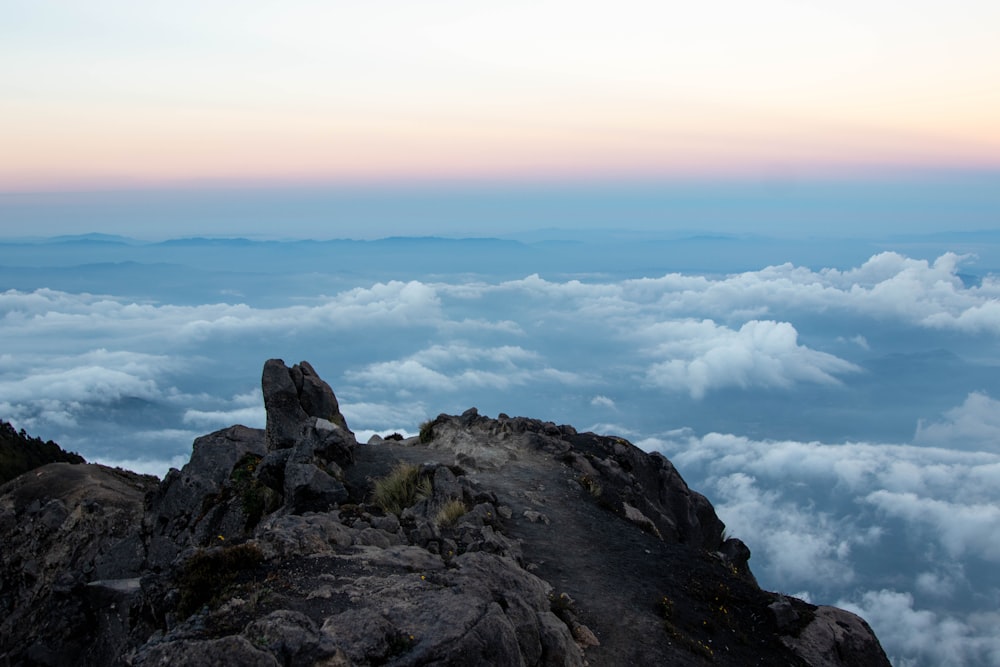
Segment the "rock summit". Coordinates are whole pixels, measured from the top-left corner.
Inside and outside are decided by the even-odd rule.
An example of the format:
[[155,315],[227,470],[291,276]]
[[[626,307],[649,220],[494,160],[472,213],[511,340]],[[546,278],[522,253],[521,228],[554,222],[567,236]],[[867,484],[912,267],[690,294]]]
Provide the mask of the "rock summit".
[[264,430],[235,426],[195,439],[190,462],[160,479],[93,464],[53,463],[27,472],[0,487],[0,663],[8,665],[435,665],[569,666],[586,665],[712,665],[887,666],[887,658],[867,623],[851,613],[760,589],[749,567],[750,550],[741,540],[727,537],[711,503],[687,485],[665,456],[644,452],[622,438],[577,432],[573,427],[521,417],[485,417],[474,410],[425,422],[416,437],[389,436],[358,444],[330,388],[306,361],[291,367],[274,358],[265,363],[261,379],[268,422]]

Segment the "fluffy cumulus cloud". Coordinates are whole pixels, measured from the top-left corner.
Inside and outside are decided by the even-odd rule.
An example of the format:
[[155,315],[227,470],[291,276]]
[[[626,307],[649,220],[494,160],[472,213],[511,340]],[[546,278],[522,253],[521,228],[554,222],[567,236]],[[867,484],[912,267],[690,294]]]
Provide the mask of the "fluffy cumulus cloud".
[[688,391],[693,398],[703,398],[709,390],[730,386],[743,388],[764,387],[788,388],[799,382],[834,384],[838,382],[835,375],[860,371],[858,367],[835,356],[799,345],[797,332],[791,323],[753,320],[734,330],[720,326],[709,320],[697,321],[686,320],[657,323],[640,332],[640,336],[661,341],[650,352],[665,360],[652,364],[647,373],[647,379],[653,385],[673,390]]
[[849,557],[852,543],[866,536],[855,533],[852,526],[844,525],[844,521],[810,507],[782,498],[779,492],[759,487],[754,477],[738,472],[715,479],[713,485],[715,501],[732,534],[744,536],[755,545],[756,560],[765,564],[770,579],[780,579],[787,587],[809,585],[819,579],[834,580],[849,584],[854,581],[854,573]]
[[866,495],[865,500],[887,514],[901,519],[909,524],[923,528],[922,532],[936,537],[950,556],[958,558],[970,554],[1000,565],[1000,504],[1000,494],[990,503],[964,503],[924,497],[912,492],[894,492],[881,489]]
[[963,617],[939,613],[918,607],[912,594],[886,589],[865,592],[859,599],[845,599],[838,601],[837,605],[854,612],[866,619],[875,629],[892,662],[895,667],[937,666],[1000,665],[1000,614],[994,610],[971,614]]
[[[74,294],[47,289],[24,292],[13,290],[0,293],[0,320],[6,349],[0,362],[0,406],[6,418],[15,420],[20,426],[44,432],[54,429],[62,433],[95,415],[94,405],[116,410],[126,401],[138,400],[177,408],[181,425],[212,429],[234,423],[263,424],[263,410],[245,403],[220,401],[199,374],[225,373],[224,359],[236,359],[253,367],[272,354],[273,341],[291,342],[322,332],[326,337],[349,331],[390,327],[423,328],[433,330],[445,321],[434,287],[415,281],[394,281],[349,290],[330,297],[312,297],[311,304],[267,308],[221,303],[182,306],[130,300],[104,295]],[[476,323],[457,322],[456,326],[474,330]],[[253,350],[261,350],[256,358],[243,360]]]
[[[747,307],[754,303],[769,310],[790,308],[814,310],[834,309],[841,312],[861,314],[879,319],[904,321],[923,327],[1000,333],[1000,284],[992,277],[986,277],[978,287],[966,287],[958,274],[962,262],[971,258],[948,252],[932,262],[909,258],[894,252],[884,252],[874,256],[859,267],[844,271],[834,269],[812,270],[787,264],[711,282],[700,292],[707,302],[717,307],[738,304]],[[685,291],[684,296],[689,299],[695,296]]]
[[918,443],[934,445],[953,446],[957,445],[972,448],[990,450],[1000,452],[1000,401],[995,400],[983,392],[971,392],[962,405],[946,412],[940,421],[919,422],[914,440]]
[[614,400],[604,395],[596,395],[590,400],[590,405],[597,408],[615,409],[616,405]]

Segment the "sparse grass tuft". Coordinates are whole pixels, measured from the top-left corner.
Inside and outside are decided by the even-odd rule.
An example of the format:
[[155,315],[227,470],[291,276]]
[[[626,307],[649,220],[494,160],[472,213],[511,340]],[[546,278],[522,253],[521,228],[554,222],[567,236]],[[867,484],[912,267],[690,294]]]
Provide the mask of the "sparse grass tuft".
[[434,439],[435,435],[433,431],[433,422],[429,420],[420,424],[419,431],[419,442],[425,444],[430,442]]
[[428,498],[432,493],[432,484],[429,478],[420,476],[420,467],[411,464],[401,463],[393,468],[388,475],[375,481],[374,485],[373,502],[387,512],[399,515],[402,510],[419,501]]
[[438,512],[435,517],[435,524],[440,527],[452,526],[456,523],[458,519],[466,513],[467,509],[463,501],[458,499],[454,499],[447,502]]

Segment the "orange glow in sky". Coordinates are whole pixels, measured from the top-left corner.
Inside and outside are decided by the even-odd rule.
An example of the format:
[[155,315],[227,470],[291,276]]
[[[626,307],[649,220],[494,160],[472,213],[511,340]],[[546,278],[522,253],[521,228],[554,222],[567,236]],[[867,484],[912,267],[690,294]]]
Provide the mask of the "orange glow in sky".
[[455,2],[305,3],[225,2],[205,4],[182,0],[161,6],[106,0],[78,3],[5,1],[0,42],[0,191],[212,182],[260,182],[700,176],[716,174],[834,172],[866,168],[995,168],[1000,166],[1000,4],[844,0],[823,9],[781,0],[713,3],[514,1],[490,8]]

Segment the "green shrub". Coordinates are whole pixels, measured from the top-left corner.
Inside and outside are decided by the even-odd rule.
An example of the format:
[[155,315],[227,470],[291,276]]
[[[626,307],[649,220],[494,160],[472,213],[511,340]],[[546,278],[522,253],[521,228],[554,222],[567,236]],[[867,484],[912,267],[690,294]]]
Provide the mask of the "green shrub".
[[435,517],[435,524],[440,527],[445,526],[451,526],[455,524],[459,518],[468,511],[463,501],[458,499],[454,499],[447,502],[437,513]]
[[398,515],[405,508],[431,496],[432,490],[430,478],[420,476],[420,467],[411,464],[399,463],[392,469],[388,475],[375,481],[372,501],[386,512]]

